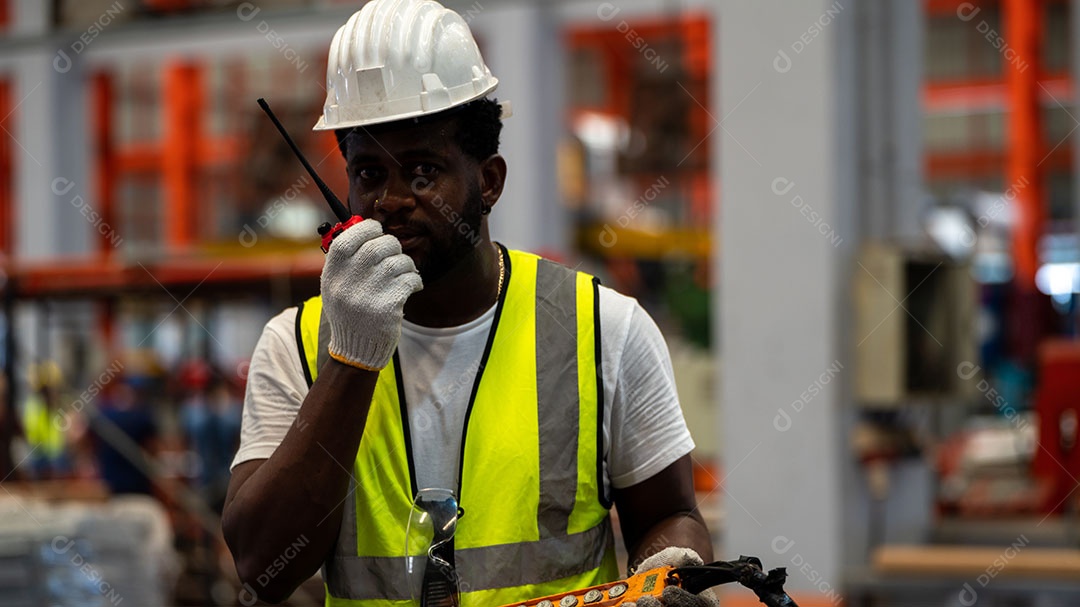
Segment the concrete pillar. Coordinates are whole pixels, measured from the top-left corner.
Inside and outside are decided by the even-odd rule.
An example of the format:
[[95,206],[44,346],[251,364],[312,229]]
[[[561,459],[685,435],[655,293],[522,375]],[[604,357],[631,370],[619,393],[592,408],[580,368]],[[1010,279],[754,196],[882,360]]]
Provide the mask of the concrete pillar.
[[39,35],[47,32],[51,22],[52,13],[50,7],[51,3],[38,0],[15,0],[10,3],[12,20],[10,33],[16,35]]
[[[849,432],[858,416],[848,388],[856,349],[849,331],[851,312],[850,283],[856,249],[866,238],[910,243],[922,240],[921,57],[923,18],[918,2],[821,0],[796,6],[776,0],[748,4],[732,0],[723,4],[719,40],[721,114],[726,126],[718,168],[721,178],[719,274],[722,284],[717,309],[721,344],[724,462],[728,503],[725,554],[757,552],[769,567],[787,566],[790,576],[789,588],[811,604],[830,604],[837,598],[844,566],[867,562],[870,500],[863,472],[848,449]],[[930,484],[924,463],[915,462],[894,467],[884,537],[900,541],[922,541],[929,527]]]
[[856,116],[851,116],[851,128],[859,130],[860,194],[860,227],[864,237],[909,242],[918,241],[923,235],[919,220],[923,209],[922,102],[922,56],[924,21],[921,3],[901,0],[881,0],[851,4],[858,25],[856,32],[858,50],[859,108]]
[[723,0],[715,43],[718,49],[720,111],[715,114],[724,126],[716,131],[722,151],[714,162],[722,188],[714,233],[719,234],[715,263],[720,281],[719,297],[714,300],[719,327],[725,515],[724,555],[755,554],[769,567],[787,566],[790,576],[787,588],[810,604],[830,604],[841,582],[844,537],[842,467],[846,439],[843,416],[851,401],[845,387],[852,363],[847,353],[848,279],[856,239],[855,70],[855,16],[849,1]]
[[[55,145],[48,122],[54,108],[56,73],[51,63],[54,49],[39,45],[25,53],[12,65],[14,129],[11,133],[14,164],[14,228],[12,250],[14,258],[22,260],[44,256],[52,252],[56,236],[57,204],[58,196],[51,191],[50,184],[56,173],[54,165]],[[40,36],[46,33],[50,14],[45,3],[21,0],[13,4],[12,33],[28,36]]]
[[87,167],[87,113],[81,69],[77,65],[64,74],[54,70],[55,50],[46,48],[26,53],[14,68],[15,95],[15,131],[11,133],[13,140],[15,182],[14,187],[15,215],[14,254],[22,260],[83,253],[88,245],[91,222],[80,210],[87,205],[93,205],[93,185]]
[[86,250],[92,225],[80,211],[81,203],[93,204],[93,188],[88,170],[88,119],[82,56],[66,47],[62,55],[47,36],[52,18],[49,3],[18,1],[14,5],[12,30],[37,42],[13,49],[8,68],[14,82],[13,101],[14,128],[13,132],[15,224],[13,249],[14,255],[23,260],[82,253]]
[[[509,246],[537,252],[566,253],[570,229],[568,212],[561,206],[556,179],[556,147],[564,129],[552,127],[563,123],[563,68],[565,53],[561,45],[551,43],[560,39],[561,30],[552,8],[543,3],[525,3],[474,11],[475,18],[470,25],[478,39],[486,62],[500,82],[495,94],[498,99],[512,101],[514,116],[505,121],[500,150],[509,166],[505,190],[490,219],[492,237]],[[468,20],[469,8],[458,9]]]

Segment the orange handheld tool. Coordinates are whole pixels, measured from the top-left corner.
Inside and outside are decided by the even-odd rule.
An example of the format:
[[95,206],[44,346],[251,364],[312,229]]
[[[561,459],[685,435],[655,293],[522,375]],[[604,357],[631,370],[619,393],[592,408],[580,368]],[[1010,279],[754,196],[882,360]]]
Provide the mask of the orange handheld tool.
[[265,99],[259,97],[257,101],[261,109],[265,112],[314,181],[339,222],[332,226],[328,222],[323,224],[318,228],[318,232],[322,238],[321,247],[324,253],[328,252],[329,246],[335,237],[351,226],[362,221],[362,217],[358,215],[352,215],[318,175],[271,110]]
[[782,588],[787,574],[784,568],[773,569],[767,573],[763,571],[761,562],[757,558],[744,556],[734,561],[720,561],[700,566],[677,567],[665,566],[638,573],[627,579],[578,590],[541,597],[521,603],[515,603],[502,607],[616,607],[626,603],[636,603],[642,596],[655,596],[658,600],[667,586],[675,586],[696,594],[707,588],[736,581],[755,592],[761,602],[768,607],[798,607]]

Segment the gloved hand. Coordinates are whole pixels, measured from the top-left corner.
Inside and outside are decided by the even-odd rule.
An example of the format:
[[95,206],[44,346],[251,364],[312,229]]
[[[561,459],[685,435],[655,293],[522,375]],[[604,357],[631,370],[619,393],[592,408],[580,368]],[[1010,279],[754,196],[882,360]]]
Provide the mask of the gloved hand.
[[[670,586],[663,589],[660,599],[650,596],[643,596],[634,603],[627,603],[622,607],[719,607],[719,601],[712,589],[706,589],[698,594],[694,594],[674,586]],[[692,549],[672,546],[665,549],[643,560],[634,571],[641,572],[663,566],[672,566],[676,567],[700,565],[705,564],[700,556]]]
[[393,354],[399,339],[405,301],[413,293],[423,288],[422,281],[411,258],[403,254],[399,241],[393,235],[384,235],[379,221],[368,219],[350,227],[335,238],[329,248],[321,277],[321,291],[324,311],[331,330],[328,352],[336,361],[367,370],[378,370],[386,366]]

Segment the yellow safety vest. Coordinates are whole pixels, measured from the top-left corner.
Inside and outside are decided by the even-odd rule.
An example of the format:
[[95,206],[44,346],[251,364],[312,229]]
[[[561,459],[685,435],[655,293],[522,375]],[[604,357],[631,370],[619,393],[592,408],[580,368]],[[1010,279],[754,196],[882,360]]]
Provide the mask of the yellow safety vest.
[[[462,607],[493,607],[615,580],[618,576],[609,512],[611,503],[603,491],[602,466],[603,395],[597,279],[534,255],[500,248],[505,258],[506,286],[499,300],[466,415],[457,495],[464,514],[458,523],[454,544]],[[401,369],[397,355],[380,374],[353,469],[347,504],[336,546],[323,568],[328,606],[371,607],[402,607],[419,605],[411,596],[405,562],[405,535],[413,498],[417,490],[403,388],[409,371]],[[315,297],[299,306],[296,329],[302,367],[310,387],[326,357],[329,329],[322,315],[321,298]]]
[[55,411],[51,411],[43,397],[35,393],[30,396],[24,404],[23,419],[24,431],[28,444],[50,458],[59,457],[65,450],[65,439],[59,413]]

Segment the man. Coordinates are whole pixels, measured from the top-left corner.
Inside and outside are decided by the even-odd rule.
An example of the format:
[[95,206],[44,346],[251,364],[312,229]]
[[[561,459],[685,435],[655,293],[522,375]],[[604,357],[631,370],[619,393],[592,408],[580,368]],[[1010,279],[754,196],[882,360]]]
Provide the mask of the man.
[[44,361],[32,366],[30,374],[30,392],[23,404],[21,417],[24,435],[31,450],[27,457],[33,480],[42,480],[62,478],[70,474],[72,466],[65,426],[58,422],[60,403],[63,384],[62,372],[57,364],[51,361]]
[[[615,504],[632,564],[648,567],[712,560],[709,535],[696,509],[689,457],[693,445],[678,405],[668,353],[657,327],[635,301],[600,286],[592,277],[490,241],[486,217],[501,195],[508,166],[498,152],[501,106],[486,97],[497,85],[461,17],[429,0],[378,0],[365,6],[336,33],[328,57],[328,98],[316,130],[334,130],[347,163],[350,210],[366,219],[342,232],[328,248],[320,295],[269,320],[251,361],[241,439],[224,512],[223,529],[246,589],[264,600],[281,601],[322,565],[329,605],[382,606],[415,598],[405,571],[406,527],[419,489],[448,488],[461,504],[450,555],[462,605],[491,607],[617,579],[608,511]],[[664,597],[671,605],[716,601],[684,593]]]

